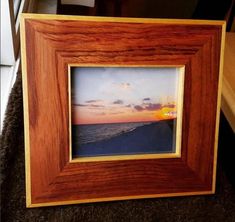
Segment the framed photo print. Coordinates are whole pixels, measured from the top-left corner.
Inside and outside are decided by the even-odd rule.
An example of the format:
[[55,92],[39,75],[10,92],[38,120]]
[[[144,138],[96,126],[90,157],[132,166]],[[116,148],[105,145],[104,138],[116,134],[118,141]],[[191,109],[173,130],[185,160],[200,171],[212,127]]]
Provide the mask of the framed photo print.
[[207,194],[215,193],[218,127],[225,27],[225,23],[220,21],[178,20],[67,16],[49,15],[23,14],[21,20],[21,42],[24,108],[26,177],[26,191],[27,207],[33,207],[131,199]]
[[168,157],[179,156],[180,152],[183,94],[183,90],[184,68],[180,67],[131,67],[77,67],[74,65],[69,67],[70,69],[69,76],[71,95],[71,140],[72,157],[71,161],[105,160],[115,159],[119,160],[125,156],[129,159],[139,159],[153,157],[163,157],[163,155]]

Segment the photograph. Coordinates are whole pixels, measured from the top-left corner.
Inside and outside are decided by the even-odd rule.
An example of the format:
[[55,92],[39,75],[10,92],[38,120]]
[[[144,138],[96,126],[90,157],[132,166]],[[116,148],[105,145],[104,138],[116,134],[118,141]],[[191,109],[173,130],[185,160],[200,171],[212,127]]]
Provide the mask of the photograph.
[[105,156],[128,155],[149,154],[176,153],[176,128],[178,118],[177,113],[180,85],[182,79],[180,69],[176,67],[71,67],[70,74],[71,96],[71,118],[72,158]]

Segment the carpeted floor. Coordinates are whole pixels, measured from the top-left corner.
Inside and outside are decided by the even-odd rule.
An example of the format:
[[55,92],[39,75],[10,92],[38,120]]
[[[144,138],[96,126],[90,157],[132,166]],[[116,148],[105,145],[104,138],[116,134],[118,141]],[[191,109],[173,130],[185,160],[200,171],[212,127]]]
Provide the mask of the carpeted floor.
[[1,161],[1,187],[2,191],[1,200],[2,221],[6,222],[23,221],[53,221],[57,222],[78,221],[87,222],[91,221],[98,222],[120,222],[124,221],[153,222],[163,221],[176,222],[192,221],[235,222],[235,190],[227,179],[219,164],[217,178],[217,188],[216,195],[204,196],[167,198],[123,201],[100,203],[40,208],[26,209],[25,204],[25,185],[24,162],[23,118],[22,103],[21,74],[18,74],[17,80],[11,93],[7,110],[6,117],[2,134],[1,139],[0,157]]

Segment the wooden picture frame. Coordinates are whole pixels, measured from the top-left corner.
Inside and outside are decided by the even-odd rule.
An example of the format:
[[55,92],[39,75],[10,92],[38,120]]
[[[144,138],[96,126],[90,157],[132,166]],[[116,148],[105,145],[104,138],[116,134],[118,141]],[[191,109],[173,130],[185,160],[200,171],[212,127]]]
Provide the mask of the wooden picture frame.
[[[27,207],[34,207],[104,201],[189,195],[210,194],[215,193],[217,149],[221,86],[225,30],[225,21],[210,21],[122,18],[87,17],[23,14],[21,20],[21,40],[24,110],[26,178],[26,193]],[[160,156],[111,158],[97,159],[82,161],[72,161],[70,153],[71,134],[70,121],[71,116],[68,67],[72,64],[76,64],[82,67],[96,66],[133,67],[185,67],[184,82],[182,128],[180,133],[181,141],[181,147],[179,155],[171,156]]]

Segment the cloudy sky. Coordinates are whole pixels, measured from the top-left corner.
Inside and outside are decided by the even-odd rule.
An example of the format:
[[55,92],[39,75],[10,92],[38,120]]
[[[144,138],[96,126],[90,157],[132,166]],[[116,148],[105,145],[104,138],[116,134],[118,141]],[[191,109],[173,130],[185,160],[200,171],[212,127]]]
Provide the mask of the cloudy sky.
[[174,68],[90,68],[82,68],[78,67],[72,68],[71,77],[72,119],[72,124],[85,124],[108,123],[131,122],[156,121],[176,117],[176,112],[177,90],[179,78],[178,69]]

